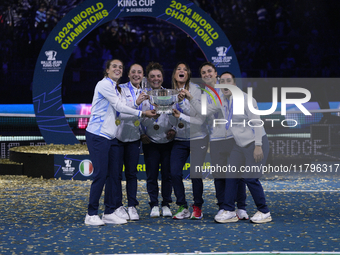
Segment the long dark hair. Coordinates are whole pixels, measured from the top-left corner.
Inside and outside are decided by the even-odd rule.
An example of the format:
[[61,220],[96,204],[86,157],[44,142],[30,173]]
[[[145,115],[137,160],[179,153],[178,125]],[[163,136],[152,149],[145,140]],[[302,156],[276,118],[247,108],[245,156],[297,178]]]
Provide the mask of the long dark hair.
[[175,74],[177,69],[180,64],[186,65],[185,66],[187,69],[188,78],[185,84],[185,89],[188,90],[189,90],[189,85],[191,77],[191,70],[188,64],[182,61],[178,62],[173,70],[172,77],[172,85],[173,89],[177,89],[177,82],[175,78]]
[[[123,73],[124,71],[124,66],[123,61],[122,61],[119,59],[112,59],[105,62],[105,68],[103,72],[104,76],[104,78],[109,76],[108,75],[108,74],[106,70],[110,68],[111,63],[116,60],[121,62],[123,67]],[[121,95],[121,89],[119,85],[119,82],[120,78],[116,83],[116,88]]]

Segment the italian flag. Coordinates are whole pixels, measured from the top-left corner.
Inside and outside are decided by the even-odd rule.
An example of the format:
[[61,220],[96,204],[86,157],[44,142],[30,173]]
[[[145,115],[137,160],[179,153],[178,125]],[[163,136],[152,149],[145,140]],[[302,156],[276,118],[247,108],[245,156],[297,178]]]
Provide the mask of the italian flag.
[[88,176],[92,175],[93,171],[93,166],[91,161],[89,160],[84,160],[80,163],[79,168],[79,169],[82,174],[82,175],[87,176]]

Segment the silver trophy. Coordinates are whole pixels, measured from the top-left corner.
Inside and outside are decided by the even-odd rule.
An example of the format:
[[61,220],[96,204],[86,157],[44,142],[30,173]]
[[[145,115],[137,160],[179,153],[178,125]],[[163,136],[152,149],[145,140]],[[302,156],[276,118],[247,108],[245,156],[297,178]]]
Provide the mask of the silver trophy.
[[155,90],[151,90],[146,93],[149,95],[149,100],[151,104],[155,106],[156,113],[159,114],[172,114],[172,106],[178,101],[178,97],[177,96],[179,92],[177,90],[171,89],[157,89]]

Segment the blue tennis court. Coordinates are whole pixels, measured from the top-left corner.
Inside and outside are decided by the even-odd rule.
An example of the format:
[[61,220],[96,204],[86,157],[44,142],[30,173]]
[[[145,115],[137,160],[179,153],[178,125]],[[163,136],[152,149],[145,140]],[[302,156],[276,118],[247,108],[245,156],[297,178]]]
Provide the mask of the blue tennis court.
[[[0,187],[1,197],[0,209],[1,213],[0,224],[1,235],[0,240],[1,254],[91,254],[95,253],[106,254],[126,253],[130,254],[171,253],[178,253],[255,254],[273,253],[298,254],[319,252],[323,254],[340,253],[340,235],[339,218],[340,184],[336,178],[321,178],[290,176],[276,176],[272,175],[262,179],[273,221],[266,224],[253,224],[248,221],[240,221],[236,223],[222,224],[215,223],[213,218],[217,211],[213,180],[204,180],[204,191],[203,220],[175,220],[167,218],[149,218],[148,198],[145,181],[139,181],[139,189],[138,198],[141,205],[137,208],[141,219],[137,222],[130,222],[124,225],[108,225],[101,227],[90,227],[84,225],[90,181],[47,180],[22,176],[0,176]],[[250,216],[257,211],[249,193],[248,192],[247,207]],[[185,181],[188,202],[192,200],[191,191],[191,181]],[[177,209],[173,202],[171,210]]]

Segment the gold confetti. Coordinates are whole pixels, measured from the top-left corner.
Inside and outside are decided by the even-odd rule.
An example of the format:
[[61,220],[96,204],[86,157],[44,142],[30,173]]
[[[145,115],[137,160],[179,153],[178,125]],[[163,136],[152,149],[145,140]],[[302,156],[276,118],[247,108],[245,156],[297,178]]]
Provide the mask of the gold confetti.
[[13,147],[8,150],[17,152],[26,153],[30,153],[45,154],[50,155],[48,154],[70,155],[68,154],[77,155],[89,155],[87,145],[80,144],[70,145],[66,145],[60,144],[62,145],[47,144],[49,145],[35,146],[23,146]]

